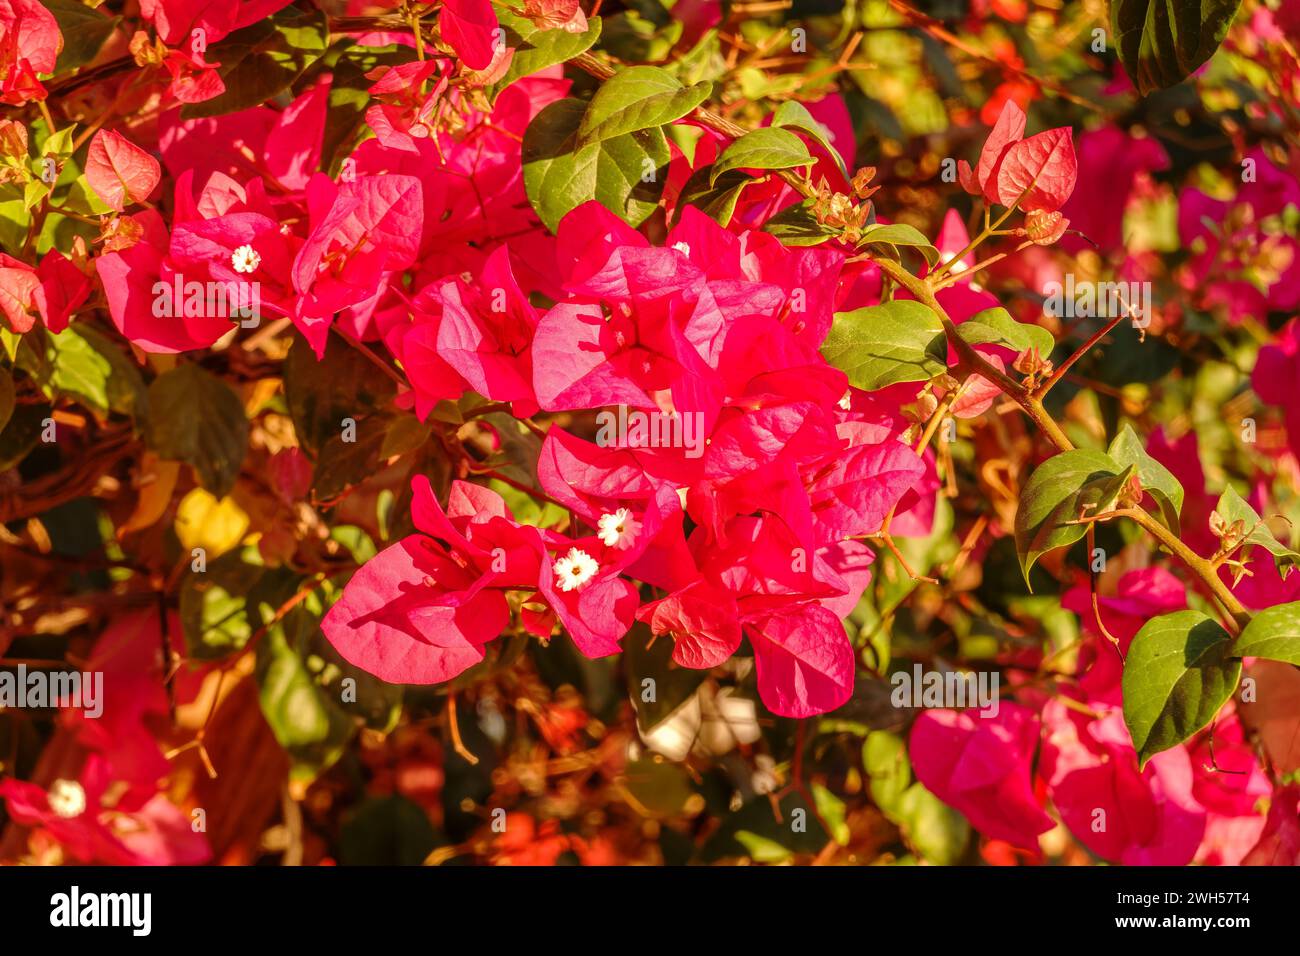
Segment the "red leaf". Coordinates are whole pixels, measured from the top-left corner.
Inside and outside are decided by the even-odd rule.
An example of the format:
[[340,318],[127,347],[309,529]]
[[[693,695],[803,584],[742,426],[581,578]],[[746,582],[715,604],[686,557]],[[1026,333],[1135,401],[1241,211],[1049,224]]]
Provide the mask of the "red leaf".
[[113,210],[121,212],[126,206],[146,199],[159,182],[161,173],[159,164],[151,155],[116,132],[101,129],[92,139],[86,163],[86,175],[88,183],[100,199]]
[[820,605],[811,604],[789,609],[748,625],[755,658],[759,693],[766,708],[779,716],[803,718],[831,711],[842,705],[851,695],[854,683],[854,658],[851,644],[838,617]]
[[983,146],[975,170],[963,160],[958,163],[959,181],[963,189],[974,195],[984,194],[990,201],[996,201],[996,196],[992,191],[992,184],[997,181],[995,175],[998,164],[1010,146],[1022,139],[1026,122],[1026,116],[1016,103],[1008,100],[1004,105],[999,116]]
[[8,320],[11,330],[20,334],[30,330],[34,324],[35,298],[40,285],[37,274],[31,266],[0,252],[0,311]]
[[1022,140],[1026,123],[1026,115],[1015,102],[1007,100],[982,150],[975,172],[977,181],[986,198],[993,199],[992,183],[996,182],[999,165],[1009,148]]
[[444,40],[451,45],[467,68],[474,70],[483,70],[492,63],[496,33],[499,27],[495,12],[486,0],[445,0],[439,20],[439,26]]
[[36,0],[0,0],[0,59],[5,67],[12,67],[25,58],[34,73],[52,73],[64,42],[55,17]]
[[1077,161],[1070,128],[1064,127],[1046,131],[1016,143],[1008,149],[996,171],[996,201],[1009,208],[1023,195],[1019,207],[1026,212],[1036,210],[1051,212],[1060,208],[1069,198],[1075,186],[1077,177]]

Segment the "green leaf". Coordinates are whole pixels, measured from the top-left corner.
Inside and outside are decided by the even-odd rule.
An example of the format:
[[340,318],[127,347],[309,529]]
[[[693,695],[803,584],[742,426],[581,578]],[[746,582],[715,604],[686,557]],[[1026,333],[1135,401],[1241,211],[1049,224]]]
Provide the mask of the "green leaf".
[[1240,543],[1244,546],[1261,546],[1274,556],[1275,564],[1280,575],[1285,578],[1300,561],[1300,554],[1280,542],[1258,513],[1229,484],[1216,504],[1215,511],[1229,527],[1240,520],[1245,539]]
[[690,776],[683,767],[654,756],[646,756],[627,763],[624,773],[624,785],[639,805],[657,816],[673,816],[679,814],[693,793]]
[[1111,29],[1121,62],[1142,95],[1180,83],[1209,59],[1221,44],[1240,5],[1240,0],[1111,0]]
[[812,200],[805,200],[783,210],[766,221],[763,230],[777,237],[785,246],[812,246],[820,244],[840,235],[842,230],[822,223],[818,220],[812,210]]
[[834,323],[821,349],[822,355],[829,363],[845,372],[851,386],[870,391],[898,383],[928,380],[946,370],[947,346],[942,323],[932,310],[918,302],[907,300],[896,300],[888,303],[836,314]]
[[226,87],[223,94],[203,102],[187,104],[181,110],[182,120],[221,115],[264,104],[290,87],[296,79],[325,53],[329,37],[328,19],[322,11],[305,12],[294,7],[287,8],[234,32],[208,49],[206,56],[209,61],[220,63],[219,73]]
[[824,128],[801,103],[791,100],[780,104],[773,114],[771,123],[772,127],[797,129],[813,137],[830,155],[847,179],[849,174],[845,159],[828,139]]
[[726,148],[715,163],[711,175],[711,184],[727,171],[743,169],[779,170],[811,165],[814,161],[802,140],[786,130],[774,128],[764,128],[745,133]]
[[716,183],[711,185],[712,164],[693,171],[683,188],[677,208],[674,224],[680,219],[682,209],[687,205],[694,206],[714,219],[724,227],[729,225],[739,198],[745,186],[755,181],[752,177],[741,171],[733,171],[720,176]]
[[194,468],[203,487],[218,498],[225,497],[233,488],[248,447],[249,426],[240,399],[227,384],[190,361],[154,379],[148,391],[150,413],[145,435],[147,445],[163,458],[187,462]]
[[863,764],[869,778],[869,788],[873,800],[887,819],[899,828],[907,844],[928,861],[940,865],[953,865],[960,860],[969,841],[971,827],[961,814],[944,804],[918,781],[914,781],[906,743],[899,735],[886,731],[871,731],[863,745]]
[[654,66],[633,66],[620,71],[601,85],[591,100],[577,127],[578,142],[585,145],[616,138],[633,132],[658,128],[688,114],[707,99],[712,89],[712,83],[701,82],[685,88],[670,72]]
[[606,17],[602,34],[602,49],[623,62],[654,63],[666,61],[683,35],[684,25],[680,19],[673,19],[663,3],[658,0],[634,0],[635,9],[621,11]]
[[319,685],[303,652],[312,634],[319,629],[319,618],[303,605],[290,610],[282,621],[272,626],[257,645],[255,672],[262,711],[276,739],[296,759],[295,776],[311,778],[319,770],[332,764],[341,754],[342,748],[355,730],[355,724],[325,693]]
[[133,363],[116,344],[87,324],[77,322],[58,334],[26,335],[19,356],[19,363],[32,377],[48,397],[69,396],[104,414],[113,411],[137,417],[143,413],[145,404],[145,387],[140,373]]
[[[22,254],[22,250],[31,221],[31,217],[23,204],[22,197],[0,202],[0,248],[7,252],[16,256]],[[13,334],[9,328],[6,320],[0,320],[0,336]]]
[[6,325],[0,324],[0,343],[3,347],[4,353],[9,359],[11,363],[16,360],[22,340],[22,335],[11,330]]
[[658,126],[588,143],[579,143],[578,130],[589,107],[578,99],[566,98],[548,105],[532,121],[525,132],[522,152],[526,192],[541,221],[553,231],[566,213],[593,198],[634,227],[647,219],[658,205],[670,156],[665,136]]
[[39,179],[33,179],[24,186],[23,206],[29,211],[51,193],[51,186]]
[[902,796],[912,784],[911,768],[905,741],[898,735],[887,731],[877,730],[868,734],[863,745],[863,764],[869,779],[869,788],[872,799],[888,818],[895,821],[901,809]]
[[981,311],[957,327],[959,335],[970,344],[991,344],[1007,348],[1019,353],[1037,349],[1040,356],[1047,358],[1055,347],[1055,341],[1051,333],[1040,326],[1017,322],[1004,308],[996,307]]
[[787,862],[792,858],[793,852],[782,845],[777,841],[756,833],[746,830],[737,830],[734,837],[744,848],[748,855],[754,862],[762,864],[778,864]]
[[341,863],[353,866],[419,866],[440,842],[438,836],[422,807],[404,797],[395,795],[368,797],[343,817],[339,839]]
[[1124,718],[1138,752],[1139,770],[1155,754],[1180,744],[1208,724],[1230,697],[1237,684],[1241,669],[1241,661],[1229,658],[1230,636],[1216,621],[1200,611],[1190,610],[1161,615],[1146,623],[1133,638],[1124,663],[1122,685]]
[[402,414],[393,416],[386,431],[380,451],[380,458],[386,459],[411,453],[421,447],[429,438],[432,432],[431,426],[421,422],[414,414]]
[[1176,535],[1180,533],[1180,513],[1184,498],[1184,490],[1176,477],[1166,468],[1146,452],[1142,442],[1131,427],[1126,424],[1112,443],[1107,453],[1121,466],[1134,466],[1143,488],[1158,503],[1164,523]]
[[[791,792],[782,797],[776,809],[766,795],[753,797],[737,810],[722,817],[720,825],[709,837],[702,850],[702,856],[705,862],[751,854],[756,861],[781,862],[796,854],[815,854],[824,847],[830,835],[823,830],[816,815],[798,792]],[[794,827],[796,821],[802,822],[802,827]]]
[[518,15],[502,4],[493,3],[500,27],[504,30],[506,45],[514,51],[505,74],[489,88],[489,100],[494,101],[504,89],[517,80],[559,63],[565,63],[592,47],[601,35],[602,23],[600,17],[589,17],[587,30],[581,33],[574,33],[561,29],[542,29],[529,20]]
[[1269,608],[1256,614],[1233,642],[1230,651],[1231,656],[1240,658],[1255,657],[1286,662],[1300,667],[1300,603],[1293,602]]
[[41,0],[43,6],[54,16],[63,37],[63,47],[55,65],[55,76],[82,66],[94,59],[122,19],[118,16],[109,17],[99,11],[76,0]]
[[540,502],[529,494],[494,478],[488,480],[487,487],[501,495],[513,515],[517,523],[537,527],[554,527],[567,518],[567,510],[550,502]]
[[846,803],[825,786],[814,782],[811,786],[814,803],[820,818],[830,830],[830,835],[840,846],[846,846],[850,843],[851,833],[846,817]]
[[57,158],[66,158],[72,154],[75,141],[75,125],[66,125],[53,134],[45,138],[42,143],[39,151],[42,156],[49,156]]
[[395,393],[395,385],[387,376],[376,375],[374,368],[362,354],[341,341],[330,342],[322,359],[318,361],[309,344],[299,336],[290,349],[284,365],[286,399],[300,445],[313,454],[318,453],[325,443],[340,435],[344,417],[357,421],[388,404]]
[[1087,525],[1076,521],[1081,517],[1099,514],[1111,507],[1134,467],[1123,468],[1107,454],[1089,449],[1075,449],[1054,456],[1036,468],[1022,490],[1015,520],[1015,539],[1022,571],[1028,584],[1030,570],[1042,554],[1071,544],[1085,536]]
[[388,415],[378,414],[355,420],[355,440],[347,441],[343,429],[337,429],[321,448],[313,472],[313,492],[318,499],[325,500],[333,499],[355,484],[360,484],[376,472],[383,457],[382,453],[392,419]]
[[916,248],[924,257],[929,265],[933,266],[939,261],[940,253],[920,231],[909,225],[900,223],[885,225],[874,225],[866,228],[858,246],[870,246],[883,245]]
[[242,649],[260,623],[255,613],[249,617],[249,595],[267,570],[263,567],[245,562],[240,551],[227,552],[209,563],[204,571],[188,571],[180,582],[179,614],[188,657],[197,660],[210,660],[224,658]]
[[922,858],[935,865],[950,866],[959,863],[969,842],[971,830],[970,825],[962,814],[947,805],[917,781],[907,789],[900,799],[898,813],[904,839]]

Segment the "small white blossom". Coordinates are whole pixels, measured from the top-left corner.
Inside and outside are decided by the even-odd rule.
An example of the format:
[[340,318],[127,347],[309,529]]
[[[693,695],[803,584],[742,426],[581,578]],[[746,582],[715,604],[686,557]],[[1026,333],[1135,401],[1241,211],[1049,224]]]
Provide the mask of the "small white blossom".
[[576,589],[587,583],[598,572],[599,564],[586,552],[574,547],[566,555],[555,562],[554,569],[556,582],[561,591],[568,592]]
[[259,254],[251,245],[246,244],[237,248],[231,255],[231,265],[236,272],[248,274],[256,271],[260,264],[261,258]]
[[48,793],[47,798],[50,809],[59,816],[65,818],[71,818],[79,815],[86,810],[86,794],[80,783],[65,779],[59,779],[53,783]]
[[598,531],[600,539],[606,546],[625,550],[631,547],[640,529],[640,524],[627,508],[619,508],[616,512],[603,514],[598,520]]

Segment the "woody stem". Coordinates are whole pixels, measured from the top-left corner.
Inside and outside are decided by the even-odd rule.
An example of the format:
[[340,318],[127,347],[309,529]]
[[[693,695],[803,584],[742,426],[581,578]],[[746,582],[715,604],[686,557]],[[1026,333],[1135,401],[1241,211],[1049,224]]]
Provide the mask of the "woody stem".
[[1018,403],[1061,452],[1071,450],[1075,447],[1056,422],[1047,412],[1038,398],[1032,395],[1020,384],[990,363],[959,335],[956,327],[927,282],[914,276],[899,264],[884,258],[874,260],[887,275],[910,292],[940,318],[947,337],[965,367],[994,383],[1006,394]]
[[1060,380],[1072,366],[1103,338],[1113,330],[1126,315],[1120,313],[1093,335],[1060,365],[1037,389],[1033,394],[1034,398],[1041,400]]
[[1166,548],[1180,559],[1202,582],[1228,613],[1231,621],[1239,629],[1250,621],[1250,614],[1222,580],[1218,576],[1212,561],[1202,557],[1190,548],[1176,535],[1145,511],[1135,508],[1117,510],[1117,515],[1131,519],[1155,538]]

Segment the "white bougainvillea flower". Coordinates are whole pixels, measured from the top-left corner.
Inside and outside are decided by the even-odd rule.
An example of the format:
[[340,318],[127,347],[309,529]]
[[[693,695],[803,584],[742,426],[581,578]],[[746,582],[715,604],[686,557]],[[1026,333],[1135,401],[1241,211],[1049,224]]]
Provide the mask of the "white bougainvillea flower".
[[601,540],[606,546],[625,550],[631,547],[640,529],[640,524],[627,508],[619,508],[615,512],[603,514],[598,520],[598,533]]
[[231,255],[231,266],[237,272],[247,274],[254,272],[259,266],[262,260],[258,252],[250,245],[245,244],[237,248]]
[[575,547],[555,562],[554,568],[557,585],[561,591],[568,592],[579,588],[588,582],[597,573],[599,566],[595,559],[584,551]]
[[83,787],[78,782],[64,779],[55,780],[47,796],[50,809],[60,817],[71,818],[79,815],[86,810],[86,795]]

